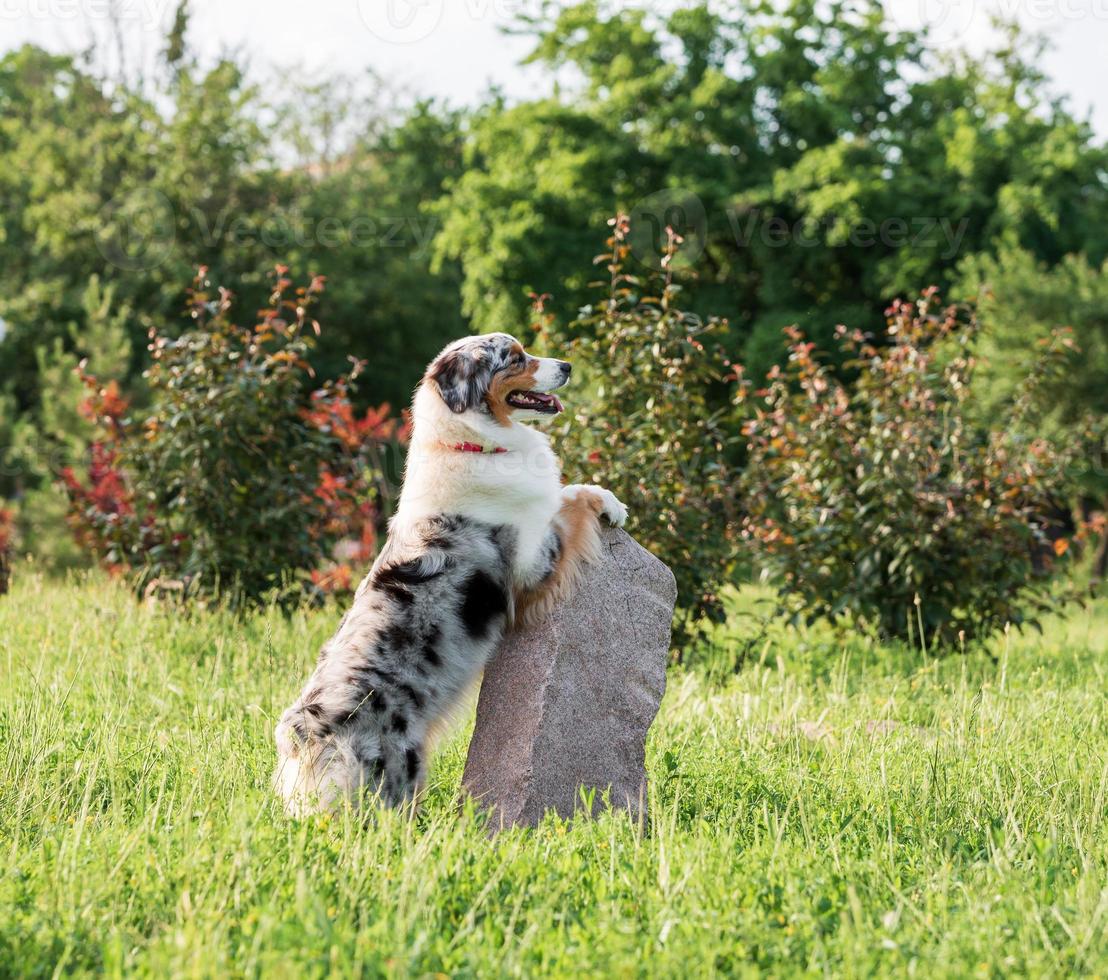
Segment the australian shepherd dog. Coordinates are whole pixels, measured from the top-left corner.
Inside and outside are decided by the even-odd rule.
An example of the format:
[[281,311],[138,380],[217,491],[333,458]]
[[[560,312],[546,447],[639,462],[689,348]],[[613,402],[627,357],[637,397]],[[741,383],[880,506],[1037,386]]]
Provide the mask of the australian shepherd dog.
[[582,566],[596,554],[601,518],[622,526],[627,510],[608,490],[586,485],[562,486],[559,465],[546,435],[526,423],[545,421],[563,410],[555,391],[567,383],[572,368],[564,361],[530,356],[511,335],[494,334],[466,338],[449,345],[429,366],[413,401],[413,430],[401,497],[386,543],[333,637],[323,646],[315,669],[296,702],[284,712],[275,730],[279,760],[274,782],[290,814],[300,814],[373,797],[396,806],[416,799],[425,771],[429,736],[474,685],[489,658],[514,622],[537,620],[574,587]]

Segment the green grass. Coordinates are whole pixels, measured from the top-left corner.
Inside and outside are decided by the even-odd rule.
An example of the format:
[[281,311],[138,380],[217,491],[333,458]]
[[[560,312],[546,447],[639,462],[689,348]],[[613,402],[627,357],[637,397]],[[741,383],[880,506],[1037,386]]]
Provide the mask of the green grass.
[[319,645],[336,623],[336,610],[237,619],[220,611],[184,615],[143,608],[100,579],[53,585],[27,574],[0,608],[0,973],[23,976],[97,972],[181,975],[694,976],[803,973],[940,976],[1103,974],[1108,970],[1108,677],[1108,606],[1079,611],[1037,635],[999,643],[996,662],[982,655],[944,661],[815,632],[772,633],[742,672],[675,670],[647,751],[653,782],[654,825],[643,834],[621,816],[545,824],[488,841],[476,816],[456,803],[466,732],[447,743],[436,760],[426,801],[414,822],[389,811],[364,824],[346,814],[290,823],[268,796],[274,717],[299,687]]

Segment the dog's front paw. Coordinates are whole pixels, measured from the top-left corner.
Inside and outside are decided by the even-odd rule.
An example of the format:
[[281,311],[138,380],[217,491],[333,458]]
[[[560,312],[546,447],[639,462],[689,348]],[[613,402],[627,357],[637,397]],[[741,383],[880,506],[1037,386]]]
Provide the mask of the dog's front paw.
[[602,513],[609,523],[616,527],[623,527],[628,517],[628,509],[611,491],[598,487],[598,492],[601,497],[603,505]]
[[563,487],[563,496],[572,499],[581,494],[589,495],[600,504],[600,513],[612,526],[621,527],[626,523],[628,515],[628,509],[611,491],[597,486],[576,484]]

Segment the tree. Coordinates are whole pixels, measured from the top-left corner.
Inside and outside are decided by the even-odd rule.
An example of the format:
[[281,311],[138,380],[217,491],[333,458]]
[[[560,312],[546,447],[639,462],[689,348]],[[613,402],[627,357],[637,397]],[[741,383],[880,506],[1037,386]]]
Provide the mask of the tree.
[[350,355],[368,360],[360,388],[370,399],[406,407],[425,366],[448,341],[470,332],[459,300],[460,274],[457,262],[445,262],[432,272],[432,241],[441,222],[427,207],[441,195],[444,182],[462,171],[461,116],[421,101],[380,132],[368,132],[320,178],[303,176],[295,216],[310,233],[302,244],[292,242],[286,252],[291,264],[326,272],[332,285],[322,305],[329,329],[321,339],[316,361],[320,373],[333,378],[347,369]]
[[266,163],[267,146],[247,110],[256,96],[237,67],[225,61],[206,73],[182,66],[172,82],[173,116],[161,115],[150,98],[124,87],[114,90],[83,71],[75,60],[27,47],[0,59],[0,197],[4,222],[0,248],[0,314],[10,327],[4,342],[0,384],[10,383],[23,411],[38,403],[37,347],[59,340],[69,347],[71,322],[83,328],[82,294],[93,274],[115,290],[116,299],[137,311],[129,331],[136,342],[154,320],[179,308],[194,256],[213,253],[231,269],[256,268],[261,254],[254,246],[227,248],[224,228],[232,216],[244,220],[267,213],[281,177]]
[[[983,326],[981,351],[984,360],[977,379],[987,416],[996,417],[1011,403],[1018,388],[1019,378],[1054,329],[1069,328],[1079,353],[1069,362],[1065,374],[1049,379],[1049,400],[1052,407],[1043,425],[1057,437],[1065,438],[1066,433],[1093,420],[1099,424],[1100,439],[1092,445],[1077,477],[1089,505],[1108,513],[1108,261],[1097,268],[1081,255],[1068,255],[1053,267],[1037,260],[1031,252],[1012,243],[999,249],[996,256],[983,256],[965,262],[961,269],[961,292],[975,297]],[[1101,580],[1108,576],[1108,534],[1103,534],[1094,564],[1094,575]]]
[[94,558],[76,543],[66,524],[67,496],[57,480],[65,469],[84,463],[94,435],[92,426],[82,409],[88,395],[78,373],[87,364],[103,381],[117,384],[126,377],[133,356],[127,326],[133,314],[129,308],[116,306],[113,288],[103,288],[98,277],[92,276],[82,297],[82,326],[70,323],[68,345],[60,338],[36,348],[41,401],[34,412],[25,414],[14,424],[6,455],[9,467],[19,474],[21,500],[16,524],[22,544],[40,560],[53,569],[90,565]]
[[554,292],[558,315],[569,316],[586,298],[584,281],[566,261],[601,212],[619,205],[646,234],[633,243],[632,256],[657,269],[665,225],[676,225],[703,273],[689,301],[727,316],[732,325],[731,355],[743,358],[752,376],[762,375],[777,355],[780,327],[799,320],[816,343],[828,344],[839,321],[876,330],[888,300],[928,284],[950,287],[958,258],[992,251],[1000,236],[1011,234],[1038,258],[1052,264],[1068,253],[1081,253],[1097,264],[1108,254],[1108,156],[1089,128],[1051,96],[1033,64],[1037,52],[1014,34],[990,57],[940,56],[914,35],[900,34],[883,21],[879,6],[794,0],[775,5],[749,0],[724,7],[700,1],[664,16],[587,1],[522,24],[536,39],[531,61],[576,73],[581,83],[551,99],[508,107],[492,105],[472,123],[468,168],[440,205],[445,222],[437,253],[462,263],[465,308],[482,330],[521,319],[528,289]]

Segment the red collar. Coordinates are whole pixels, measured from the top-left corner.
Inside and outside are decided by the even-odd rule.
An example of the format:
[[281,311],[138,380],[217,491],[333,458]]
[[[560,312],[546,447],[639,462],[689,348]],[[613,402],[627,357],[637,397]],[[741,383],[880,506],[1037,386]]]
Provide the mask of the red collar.
[[451,447],[454,451],[470,453],[495,454],[505,453],[509,450],[501,447],[486,448],[478,444],[468,442],[456,443]]

